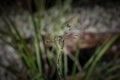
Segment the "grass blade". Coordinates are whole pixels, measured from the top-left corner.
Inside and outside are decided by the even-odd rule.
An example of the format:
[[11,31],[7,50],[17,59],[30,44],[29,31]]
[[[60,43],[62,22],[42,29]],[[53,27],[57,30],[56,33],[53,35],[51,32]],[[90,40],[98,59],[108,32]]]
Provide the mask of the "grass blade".
[[91,65],[89,69],[85,78],[85,80],[89,80],[90,76],[90,75],[94,69],[94,68],[99,60],[100,60],[103,55],[112,44],[120,35],[118,34],[114,36],[106,43],[105,47],[104,45],[103,47],[99,53],[96,57],[94,61]]

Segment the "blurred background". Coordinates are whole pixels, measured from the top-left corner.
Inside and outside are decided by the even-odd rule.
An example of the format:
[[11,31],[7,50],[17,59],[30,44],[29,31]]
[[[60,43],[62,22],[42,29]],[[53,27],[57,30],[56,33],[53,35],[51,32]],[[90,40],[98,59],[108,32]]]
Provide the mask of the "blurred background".
[[[119,34],[120,28],[120,0],[1,0],[0,3],[0,80],[57,80],[120,80],[120,37],[116,38]],[[61,36],[65,35],[66,29],[69,30],[69,24],[71,30],[77,29],[84,34],[80,35],[89,39],[84,43],[88,45],[82,49],[80,47],[80,53],[79,57],[77,61],[81,64],[82,70],[76,70],[72,72],[72,68],[74,67],[74,60],[73,60],[67,56],[68,60],[67,58],[64,62],[64,56],[62,53],[62,58],[60,59],[63,65],[61,66],[59,62],[59,56],[61,56],[56,53],[61,53],[59,49],[59,43],[58,48],[56,48],[57,42],[53,41],[55,36]],[[102,41],[100,43],[95,39],[95,42],[94,39],[96,36],[102,36],[106,33],[104,37],[106,41],[107,40],[111,39],[111,41],[107,41],[105,45],[97,52],[95,52],[101,55],[94,55],[93,54],[103,42],[101,37],[98,41]],[[87,62],[91,58],[92,62],[87,66]],[[74,73],[75,79],[71,78]],[[91,40],[92,42],[89,44],[87,43]],[[95,44],[91,47],[87,47],[93,45],[91,44]],[[42,79],[40,74],[44,77]],[[94,67],[91,67],[93,63]],[[42,70],[38,69],[40,68],[42,67]],[[93,55],[94,58],[90,57]],[[96,68],[94,65],[96,63]],[[68,31],[68,35],[70,32]],[[87,33],[83,33],[89,31]],[[92,32],[92,37],[91,35]]]

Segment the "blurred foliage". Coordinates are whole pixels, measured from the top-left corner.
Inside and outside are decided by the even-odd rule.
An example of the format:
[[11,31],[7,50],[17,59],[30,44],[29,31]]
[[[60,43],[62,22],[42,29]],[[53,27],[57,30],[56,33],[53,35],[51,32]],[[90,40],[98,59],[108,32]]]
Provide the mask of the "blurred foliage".
[[[33,47],[35,55],[34,57],[32,54],[32,53],[31,49],[29,49],[25,40],[17,28],[18,28],[15,22],[8,16],[2,16],[2,20],[5,22],[6,26],[9,30],[10,31],[6,31],[2,29],[0,29],[0,35],[1,39],[5,44],[10,46],[15,50],[17,55],[19,55],[25,68],[26,74],[27,75],[22,75],[22,73],[18,72],[18,70],[13,67],[5,67],[4,65],[0,64],[0,66],[4,67],[7,70],[14,74],[18,79],[19,80],[50,80],[50,79],[52,80],[56,78],[58,80],[67,79],[68,77],[67,73],[68,71],[68,67],[67,59],[66,55],[62,56],[61,53],[61,44],[57,41],[53,42],[55,43],[56,51],[56,55],[53,60],[48,56],[54,54],[50,50],[45,43],[45,41],[42,34],[40,33],[42,32],[41,25],[41,20],[45,10],[45,0],[36,0],[36,2],[34,3],[36,6],[37,13],[37,17],[34,17],[33,13],[32,15],[32,6],[30,1],[28,6],[30,14],[31,14],[31,20],[33,24],[33,26],[32,26],[34,34],[33,39]],[[120,76],[119,77],[120,71],[120,64],[118,64],[117,65],[116,60],[118,60],[120,55],[117,55],[117,57],[115,57],[109,62],[105,65],[102,65],[100,61],[103,56],[108,49],[115,41],[117,39],[120,37],[120,36],[119,32],[118,34],[114,35],[111,39],[105,42],[99,46],[98,47],[93,55],[92,55],[88,61],[83,67],[81,66],[80,65],[81,69],[76,75],[77,64],[78,62],[78,57],[79,57],[78,53],[80,53],[78,48],[76,51],[75,59],[72,68],[72,72],[71,79],[80,80],[80,79],[83,80],[113,80],[111,79],[119,80]],[[61,0],[57,0],[57,2],[55,3],[60,11],[59,16],[58,14],[57,22],[55,26],[56,29],[55,29],[59,34],[59,32],[62,28],[62,24],[63,25],[60,21],[61,18],[67,10],[71,5],[70,5],[72,1],[70,0],[65,0],[63,4]],[[43,62],[43,57],[42,50],[40,47],[40,41],[43,41],[43,46],[45,50],[44,56],[45,55],[47,55],[47,63],[49,66],[49,71],[47,75],[46,72],[44,68],[46,67],[46,63]],[[52,68],[55,68],[55,72],[53,76],[51,77],[50,75],[53,69]],[[64,57],[64,61],[63,59]]]

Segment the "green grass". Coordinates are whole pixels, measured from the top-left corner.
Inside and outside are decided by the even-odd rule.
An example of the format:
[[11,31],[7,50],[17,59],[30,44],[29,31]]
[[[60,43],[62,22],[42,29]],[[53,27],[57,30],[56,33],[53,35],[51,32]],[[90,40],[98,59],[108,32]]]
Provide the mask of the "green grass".
[[[26,76],[29,80],[49,80],[48,77],[50,78],[50,76],[45,74],[44,68],[44,64],[42,60],[42,54],[40,46],[40,41],[42,41],[43,40],[44,43],[45,53],[47,57],[49,65],[53,67],[56,67],[57,71],[57,80],[59,80],[66,79],[67,77],[68,67],[67,55],[61,55],[61,45],[58,40],[54,42],[56,47],[56,55],[54,59],[51,59],[50,55],[52,54],[52,53],[46,45],[44,40],[42,38],[42,36],[41,31],[42,33],[41,24],[42,16],[44,15],[45,5],[45,0],[35,0],[35,2],[37,9],[37,17],[34,17],[31,9],[31,5],[29,5],[29,11],[31,15],[31,20],[33,24],[33,30],[34,34],[33,39],[34,44],[35,58],[32,55],[31,51],[28,47],[23,37],[17,28],[17,26],[15,22],[8,16],[3,16],[2,18],[6,25],[6,27],[11,31],[6,31],[2,29],[0,29],[0,36],[2,41],[7,45],[11,47],[15,50],[17,55],[21,57],[20,58],[26,70],[27,71]],[[78,64],[79,51],[77,48],[76,53],[74,63],[72,71],[72,75],[71,75],[73,80],[75,79],[78,80],[98,80],[100,79],[100,75],[103,75],[105,79],[106,80],[110,80],[114,79],[118,80],[119,79],[120,69],[120,64],[114,64],[117,59],[119,59],[119,57],[120,55],[115,56],[109,63],[104,66],[102,66],[100,65],[100,61],[103,56],[108,49],[115,41],[120,36],[119,32],[118,34],[114,35],[111,39],[98,46],[98,47],[91,57],[85,65],[86,66],[80,68],[82,69],[76,74],[75,72],[78,66],[77,64]],[[58,33],[58,35],[61,29],[62,31],[62,27],[63,25],[60,20],[64,15],[68,8],[70,8],[70,6],[71,0],[65,0],[64,4],[61,3],[61,0],[57,0],[56,3],[57,8],[60,10],[58,16],[54,31]],[[6,67],[0,63],[0,66],[4,68],[8,71],[15,75],[18,79],[19,80],[26,80],[26,79],[16,68],[12,67],[8,68],[9,67]],[[10,41],[7,40],[8,37],[12,40]],[[115,72],[115,74],[111,74],[114,72]],[[62,60],[62,56],[64,56],[63,58]],[[119,53],[120,52],[116,53],[119,54]],[[51,74],[50,72],[49,74]]]

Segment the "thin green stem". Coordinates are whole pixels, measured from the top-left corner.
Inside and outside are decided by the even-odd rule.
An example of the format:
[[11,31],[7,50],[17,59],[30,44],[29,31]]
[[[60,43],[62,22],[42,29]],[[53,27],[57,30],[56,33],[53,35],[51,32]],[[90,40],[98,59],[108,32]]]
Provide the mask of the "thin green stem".
[[95,66],[97,63],[101,58],[106,51],[112,44],[120,35],[119,34],[114,36],[113,37],[113,38],[109,40],[103,48],[102,50],[101,48],[101,50],[97,56],[96,57],[94,61],[91,65],[89,69],[85,78],[85,80],[89,80],[90,76],[90,75],[93,71]]

